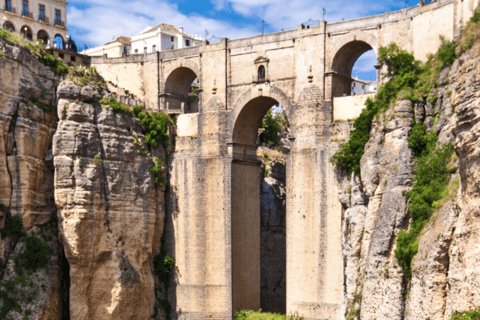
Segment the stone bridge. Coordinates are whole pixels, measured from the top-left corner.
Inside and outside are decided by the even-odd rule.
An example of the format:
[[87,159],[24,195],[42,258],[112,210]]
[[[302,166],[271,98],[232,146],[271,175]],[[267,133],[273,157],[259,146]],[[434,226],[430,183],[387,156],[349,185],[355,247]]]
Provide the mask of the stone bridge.
[[[274,105],[280,104],[290,119],[292,150],[287,160],[286,312],[299,314],[306,319],[343,319],[344,284],[341,233],[342,207],[338,199],[339,192],[333,167],[329,160],[339,144],[330,141],[330,128],[334,118],[332,98],[350,94],[351,74],[354,63],[365,52],[372,49],[377,53],[380,47],[394,42],[420,59],[426,59],[428,53],[437,51],[441,34],[450,40],[460,35],[463,26],[473,13],[477,0],[438,0],[433,3],[371,17],[333,23],[322,21],[308,25],[302,24],[297,29],[236,40],[221,39],[220,43],[150,54],[125,56],[121,58],[92,57],[92,63],[105,78],[145,99],[148,109],[179,114],[176,150],[170,161],[170,186],[166,235],[168,250],[176,261],[175,275],[169,294],[175,319],[231,319],[234,311],[260,308],[260,195],[261,177],[256,154],[257,130],[265,113]],[[189,96],[190,85],[196,77],[200,80],[200,99],[193,103]]]

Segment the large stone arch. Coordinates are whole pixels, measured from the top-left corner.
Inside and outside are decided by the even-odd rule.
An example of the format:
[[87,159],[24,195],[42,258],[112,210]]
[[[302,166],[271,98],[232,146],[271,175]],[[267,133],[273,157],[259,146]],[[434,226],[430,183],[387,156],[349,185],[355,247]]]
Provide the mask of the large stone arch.
[[167,112],[176,113],[194,113],[199,111],[202,104],[202,97],[201,93],[197,101],[190,99],[190,90],[192,82],[197,78],[201,86],[201,76],[200,69],[196,63],[186,60],[180,60],[172,63],[165,67],[162,87],[161,102]]
[[262,121],[261,120],[265,114],[275,103],[267,107],[268,103],[275,101],[281,105],[289,119],[294,118],[292,104],[290,100],[282,90],[267,84],[264,85],[258,85],[245,92],[238,98],[229,114],[227,121],[227,128],[229,128],[227,135],[227,143],[234,143],[235,128],[239,120],[241,121],[241,113],[246,111],[244,108],[251,102],[258,98],[264,98],[262,102],[267,103],[257,115],[255,113],[256,119],[249,119],[254,122]]
[[326,99],[329,100],[334,97],[339,97],[345,95],[350,95],[351,89],[351,76],[353,67],[358,58],[368,51],[373,49],[378,57],[379,42],[377,37],[369,32],[356,31],[350,34],[343,39],[341,38],[331,43],[330,53],[327,60],[327,69],[325,81],[326,83]]

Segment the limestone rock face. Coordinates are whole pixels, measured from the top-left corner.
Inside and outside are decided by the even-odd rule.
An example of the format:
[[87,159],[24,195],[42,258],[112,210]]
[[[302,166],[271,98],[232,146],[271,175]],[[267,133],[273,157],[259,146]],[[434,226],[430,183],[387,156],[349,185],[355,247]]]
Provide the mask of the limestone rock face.
[[[58,262],[62,260],[63,252],[55,235],[56,225],[53,229],[40,226],[56,217],[56,207],[54,201],[54,173],[51,152],[52,139],[56,129],[58,121],[55,111],[55,91],[60,79],[50,69],[31,56],[28,51],[0,38],[0,51],[5,52],[0,58],[0,230],[7,225],[12,216],[22,217],[23,221],[23,230],[30,233],[44,230],[50,237],[49,244],[53,252],[48,258],[48,265],[29,275],[25,270],[23,262],[18,258],[26,249],[26,236],[3,235],[0,240],[0,275],[4,275],[0,283],[0,310],[10,299],[16,303],[16,311],[5,307],[6,314],[2,315],[9,319],[22,319],[29,314],[29,319],[58,319],[62,317],[63,300],[65,291],[60,292],[65,278]],[[45,107],[40,109],[33,101]],[[32,284],[23,288],[22,283]],[[30,294],[30,300],[22,299]],[[32,291],[37,294],[31,296]]]
[[[55,199],[58,210],[60,240],[64,247],[70,267],[71,286],[70,291],[70,310],[72,319],[148,319],[153,312],[154,302],[154,279],[152,273],[152,257],[159,250],[165,214],[164,207],[164,189],[156,186],[151,170],[154,165],[152,158],[137,153],[137,147],[133,143],[132,131],[143,139],[141,127],[137,119],[128,114],[118,114],[107,108],[95,107],[87,102],[79,102],[83,98],[73,99],[79,90],[73,83],[63,82],[59,88],[58,115],[60,121],[53,143],[53,151],[55,170]],[[159,146],[152,152],[162,159],[166,158],[163,147]]]
[[339,197],[346,210],[343,219],[343,252],[345,263],[345,298],[344,307],[347,315],[351,317],[360,316],[361,319],[402,319],[404,308],[402,293],[402,271],[394,257],[395,239],[400,229],[407,223],[406,200],[402,192],[408,189],[411,182],[412,169],[410,164],[414,158],[408,146],[408,135],[412,127],[414,111],[409,101],[399,101],[395,107],[390,109],[380,117],[380,121],[373,124],[369,142],[366,144],[364,156],[361,161],[361,180],[353,176],[347,191]]

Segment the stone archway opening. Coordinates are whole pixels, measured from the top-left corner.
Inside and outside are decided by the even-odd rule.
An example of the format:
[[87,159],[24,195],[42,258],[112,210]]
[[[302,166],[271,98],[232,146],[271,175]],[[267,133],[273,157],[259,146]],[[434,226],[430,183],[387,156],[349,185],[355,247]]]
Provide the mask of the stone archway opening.
[[331,89],[330,98],[354,95],[358,95],[363,84],[363,90],[371,88],[365,84],[369,81],[354,81],[359,79],[352,78],[352,72],[357,61],[361,62],[360,57],[367,53],[367,58],[370,52],[374,53],[371,45],[363,41],[357,41],[357,40],[348,43],[341,47],[335,55],[332,63],[330,75],[331,77]]
[[7,21],[3,24],[3,28],[8,31],[10,32],[14,32],[16,31],[14,25],[10,21]]
[[37,39],[40,40],[42,40],[44,45],[46,46],[48,43],[50,38],[48,34],[45,30],[40,30],[37,35]]
[[285,185],[285,156],[280,160],[278,159],[282,153],[280,149],[260,138],[260,128],[266,115],[272,119],[282,111],[277,100],[270,97],[260,96],[249,101],[240,112],[234,125],[232,149],[233,159],[231,175],[232,215],[232,282],[233,286],[232,299],[233,312],[246,309],[261,310],[268,312],[286,313],[286,235],[285,202],[286,198]]
[[31,28],[25,25],[21,28],[21,33],[22,37],[30,41],[34,40],[33,39],[33,34]]
[[62,36],[58,34],[54,36],[54,47],[60,49],[64,49],[64,40]]
[[181,67],[174,70],[168,77],[165,83],[165,93],[160,97],[164,99],[163,103],[168,114],[169,113],[194,113],[199,112],[199,108],[201,100],[200,89],[200,85],[197,74],[194,71],[187,67]]

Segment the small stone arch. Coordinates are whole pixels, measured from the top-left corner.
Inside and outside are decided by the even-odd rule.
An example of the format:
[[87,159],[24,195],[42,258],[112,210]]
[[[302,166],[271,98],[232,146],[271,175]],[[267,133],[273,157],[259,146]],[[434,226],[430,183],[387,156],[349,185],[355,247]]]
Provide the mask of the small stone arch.
[[3,27],[4,29],[9,31],[11,32],[15,32],[16,30],[15,26],[12,22],[7,20],[7,21],[4,22]]
[[[194,71],[199,69],[194,66],[194,64],[188,63],[185,64],[181,64],[170,72],[168,74],[165,78],[163,92],[161,95],[162,103],[167,111],[173,113],[194,113],[199,112],[202,99],[202,94],[195,94],[192,85],[196,79],[200,80],[199,75]],[[200,81],[198,82],[196,90],[200,91]]]
[[165,65],[163,73],[164,74],[163,78],[165,83],[168,78],[176,69],[183,68],[187,68],[193,71],[197,76],[200,83],[201,83],[201,77],[202,79],[201,70],[197,63],[194,62],[189,60],[185,60],[181,59],[182,60],[177,60],[173,62],[169,62],[169,63]]
[[334,47],[330,50],[331,54],[328,62],[325,83],[326,81],[326,99],[329,100],[334,97],[338,97],[351,94],[351,76],[353,67],[358,58],[368,51],[373,49],[376,55],[378,56],[378,40],[374,35],[363,32],[354,32],[352,41],[352,34],[344,41],[338,41]]
[[[240,97],[235,103],[232,111],[229,115],[227,120],[229,129],[227,139],[227,143],[239,143],[254,146],[258,128],[265,114],[275,104],[279,103],[289,119],[293,118],[293,108],[291,102],[283,91],[275,87],[265,84],[253,88],[244,93]],[[239,141],[238,136],[240,128],[243,122],[251,130],[242,134],[243,137]]]
[[42,40],[45,46],[48,44],[50,37],[48,33],[45,30],[41,29],[42,30],[39,30],[37,34],[37,38],[38,40]]
[[65,44],[63,36],[60,34],[56,34],[54,37],[53,42],[54,42],[53,46],[59,49],[64,49],[64,44]]
[[22,36],[23,37],[31,41],[33,41],[33,34],[32,30],[29,26],[25,25],[21,27],[20,33]]

